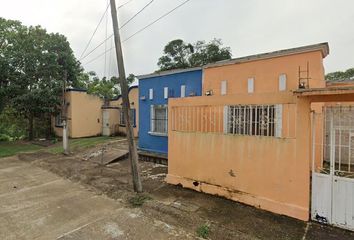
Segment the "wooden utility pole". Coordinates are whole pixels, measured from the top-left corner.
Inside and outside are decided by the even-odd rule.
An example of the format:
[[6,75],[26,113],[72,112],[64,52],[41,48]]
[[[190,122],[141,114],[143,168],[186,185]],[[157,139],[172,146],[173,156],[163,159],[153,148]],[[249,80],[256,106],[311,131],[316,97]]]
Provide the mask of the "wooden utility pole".
[[133,128],[130,119],[131,117],[129,113],[130,111],[130,103],[128,93],[128,85],[126,79],[122,49],[117,16],[117,12],[116,7],[115,0],[110,0],[111,13],[112,17],[113,26],[115,43],[116,51],[116,56],[118,65],[119,79],[123,103],[123,113],[126,120],[125,122],[126,128],[127,137],[129,148],[129,158],[130,162],[133,181],[134,191],[138,192],[138,193],[142,192],[142,187],[139,170],[138,161],[138,157],[136,145],[134,141]]

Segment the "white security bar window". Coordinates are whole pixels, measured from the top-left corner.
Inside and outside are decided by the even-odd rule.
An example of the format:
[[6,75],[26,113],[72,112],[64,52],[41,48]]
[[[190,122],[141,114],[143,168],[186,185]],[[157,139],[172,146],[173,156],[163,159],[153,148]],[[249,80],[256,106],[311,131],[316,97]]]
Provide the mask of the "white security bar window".
[[227,106],[225,110],[226,127],[224,126],[225,133],[237,134],[238,135],[261,136],[272,136],[281,137],[281,133],[282,115],[281,110],[281,105],[236,105],[234,106]]
[[286,89],[286,78],[287,80],[286,74],[283,74],[279,75],[279,91],[285,91]]
[[225,80],[223,81],[221,81],[221,95],[226,95],[227,93],[227,81]]
[[253,93],[254,91],[254,78],[249,78],[248,81],[248,93]]
[[164,135],[167,135],[168,117],[167,105],[151,105],[151,127],[150,132]]
[[185,85],[181,85],[181,98],[185,97],[186,95],[186,86]]
[[168,97],[168,87],[164,87],[164,99],[167,99]]
[[153,89],[149,89],[149,99],[152,100],[153,98]]
[[[136,110],[134,109],[130,109],[130,121],[132,126],[135,127],[135,120]],[[121,126],[125,126],[126,123],[124,114],[123,109],[120,109],[120,124]]]

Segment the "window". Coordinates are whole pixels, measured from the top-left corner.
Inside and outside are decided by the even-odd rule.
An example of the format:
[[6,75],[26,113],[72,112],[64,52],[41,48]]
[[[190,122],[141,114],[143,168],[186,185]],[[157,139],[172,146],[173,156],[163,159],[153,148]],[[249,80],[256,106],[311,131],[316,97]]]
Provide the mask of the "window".
[[149,99],[152,100],[153,98],[153,89],[149,89]]
[[248,93],[253,93],[254,91],[254,78],[249,78],[248,81]]
[[181,85],[181,98],[185,97],[186,95],[186,86],[185,85]]
[[222,81],[221,84],[221,95],[226,95],[227,91],[227,81]]
[[286,89],[286,81],[287,77],[286,79],[286,74],[282,74],[280,75],[279,76],[279,91],[285,91]]
[[168,93],[168,87],[164,87],[164,98],[167,99],[169,94]]
[[167,131],[168,117],[167,105],[151,105],[151,127],[150,132],[164,135],[167,135]]
[[224,131],[228,133],[240,135],[261,136],[272,136],[281,137],[282,111],[282,105],[236,105],[234,106],[226,106],[225,109],[226,121],[224,124]]
[[62,127],[63,125],[62,119],[62,115],[60,111],[55,117],[55,126],[58,127]]
[[[134,127],[137,125],[135,124],[136,110],[134,109],[130,109],[130,121],[132,126]],[[125,126],[126,122],[124,114],[123,109],[120,109],[120,124],[121,126]]]

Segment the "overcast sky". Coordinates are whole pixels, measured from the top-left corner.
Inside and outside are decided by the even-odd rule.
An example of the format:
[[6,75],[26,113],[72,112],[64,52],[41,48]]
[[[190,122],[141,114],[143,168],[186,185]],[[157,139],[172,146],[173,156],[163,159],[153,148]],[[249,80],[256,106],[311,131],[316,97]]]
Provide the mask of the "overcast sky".
[[[354,66],[354,0],[198,0],[190,0],[188,3],[160,21],[123,44],[124,55],[127,73],[142,74],[153,72],[157,69],[157,60],[162,54],[163,48],[168,41],[179,38],[192,43],[198,40],[210,40],[214,38],[221,38],[224,44],[232,49],[233,57],[237,57],[288,48],[323,42],[329,42],[330,48],[330,54],[325,60],[326,72],[346,69]],[[0,0],[0,16],[9,19],[19,20],[26,25],[40,25],[50,32],[58,32],[63,34],[67,37],[78,60],[106,8],[108,0]],[[156,0],[135,19],[122,29],[122,39],[124,39],[186,0]],[[112,42],[107,40],[107,46],[103,45],[81,62],[87,71],[96,71],[100,76],[116,74],[117,70],[113,51],[104,55],[89,64],[85,64],[111,47]],[[129,2],[119,10],[119,20],[122,24],[151,0],[117,0],[117,6]],[[107,24],[107,33],[109,37],[113,32],[109,10],[107,21],[104,19],[89,48],[88,52],[105,39]]]

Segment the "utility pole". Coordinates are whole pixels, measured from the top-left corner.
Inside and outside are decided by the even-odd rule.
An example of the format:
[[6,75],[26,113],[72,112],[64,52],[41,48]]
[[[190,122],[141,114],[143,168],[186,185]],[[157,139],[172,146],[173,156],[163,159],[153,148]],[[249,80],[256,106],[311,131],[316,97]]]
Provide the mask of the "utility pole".
[[116,7],[115,0],[110,0],[111,13],[112,17],[114,36],[116,51],[116,55],[118,66],[119,78],[119,82],[122,94],[123,108],[123,113],[126,120],[126,129],[127,137],[129,148],[129,158],[131,166],[132,175],[133,181],[134,191],[139,193],[142,192],[142,187],[139,170],[137,149],[134,140],[133,130],[130,119],[130,103],[128,93],[128,85],[126,79],[122,49],[117,16],[117,11]]
[[68,71],[64,70],[64,80],[63,84],[62,105],[61,113],[62,113],[61,119],[62,117],[63,132],[62,137],[63,137],[62,141],[63,143],[64,155],[68,155],[69,154],[68,135],[68,130],[67,128],[68,124],[67,119],[68,121],[67,112],[67,105],[65,97],[66,95],[66,88],[67,76],[67,72]]

